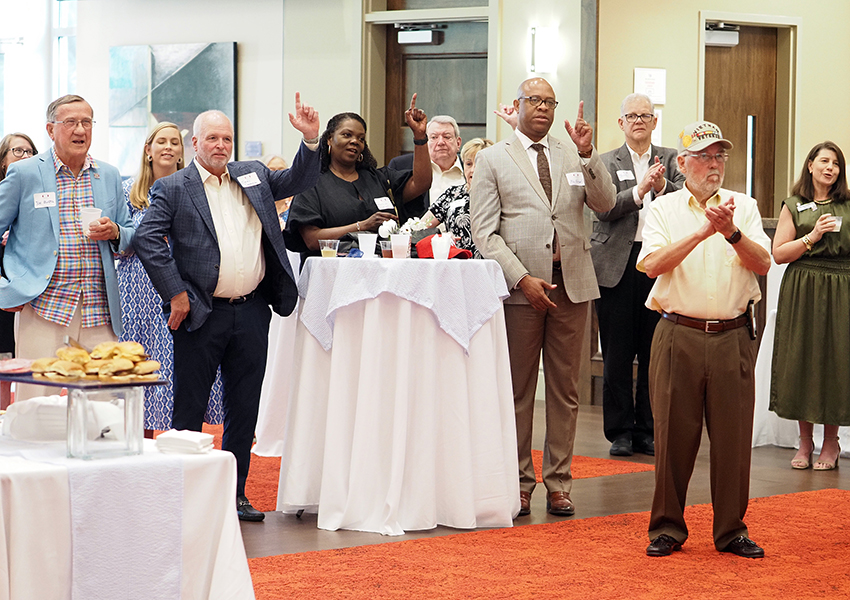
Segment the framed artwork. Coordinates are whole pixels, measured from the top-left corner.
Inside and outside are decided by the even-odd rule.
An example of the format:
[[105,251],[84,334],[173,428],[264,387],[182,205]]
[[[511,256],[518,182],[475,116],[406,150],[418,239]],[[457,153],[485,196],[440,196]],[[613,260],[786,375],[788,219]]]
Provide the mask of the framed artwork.
[[124,177],[135,176],[139,168],[143,146],[149,131],[159,122],[168,121],[177,124],[182,135],[185,149],[184,164],[188,164],[194,156],[191,143],[193,121],[200,113],[212,109],[221,110],[230,118],[236,130],[236,42],[222,43],[174,44],[110,47],[109,114],[109,134],[110,162],[118,168]]

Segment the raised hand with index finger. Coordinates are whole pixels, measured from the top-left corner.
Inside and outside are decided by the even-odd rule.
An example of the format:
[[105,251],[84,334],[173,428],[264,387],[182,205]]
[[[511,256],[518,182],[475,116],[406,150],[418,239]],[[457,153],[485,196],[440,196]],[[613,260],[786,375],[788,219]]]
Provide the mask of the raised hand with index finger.
[[295,114],[289,113],[289,118],[290,122],[295,129],[302,133],[305,140],[314,140],[318,138],[319,134],[320,125],[318,112],[311,106],[301,102],[300,92],[296,92],[295,97]]
[[426,136],[427,121],[427,117],[424,111],[416,107],[416,101],[417,95],[415,92],[412,97],[409,109],[404,114],[406,123],[413,133],[415,139],[421,139]]
[[589,154],[592,150],[592,143],[593,131],[591,126],[583,119],[583,101],[580,101],[575,126],[570,125],[569,120],[565,120],[565,128],[581,154]]

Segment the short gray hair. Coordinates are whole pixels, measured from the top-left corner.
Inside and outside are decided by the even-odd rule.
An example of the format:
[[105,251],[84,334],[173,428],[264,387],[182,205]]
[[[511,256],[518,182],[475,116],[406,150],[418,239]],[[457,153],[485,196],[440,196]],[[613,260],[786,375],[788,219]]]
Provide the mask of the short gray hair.
[[654,104],[649,96],[642,93],[632,93],[625,97],[621,105],[621,116],[625,116],[625,111],[626,105],[633,101],[638,100],[642,100],[648,102],[650,106],[650,112],[654,115]]
[[198,138],[204,123],[209,116],[215,115],[219,115],[225,118],[230,124],[233,130],[233,126],[231,120],[225,113],[219,110],[209,110],[199,114],[194,121],[193,126],[193,137]]
[[[46,115],[48,123],[55,121],[57,112],[59,107],[68,104],[79,102],[84,102],[88,104],[84,98],[78,95],[68,94],[57,99],[50,103],[47,109]],[[92,107],[92,118],[94,115]]]
[[439,115],[432,117],[428,124],[429,127],[433,123],[449,124],[452,125],[454,131],[455,137],[460,137],[459,127],[456,121],[453,117],[446,115]]

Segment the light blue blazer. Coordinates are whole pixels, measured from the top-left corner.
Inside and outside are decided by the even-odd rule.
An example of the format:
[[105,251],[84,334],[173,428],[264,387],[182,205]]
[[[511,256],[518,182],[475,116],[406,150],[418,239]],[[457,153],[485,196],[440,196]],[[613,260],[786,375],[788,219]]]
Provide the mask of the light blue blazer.
[[[10,230],[3,261],[6,277],[0,278],[0,307],[6,308],[25,305],[44,292],[56,267],[59,247],[59,217],[58,200],[55,206],[35,208],[35,195],[47,192],[56,193],[56,178],[50,151],[10,165],[6,177],[0,184],[0,232]],[[120,175],[117,168],[97,160],[98,168],[92,168],[91,177],[94,205],[120,227],[119,252],[123,252],[131,246],[135,230],[123,195]],[[120,299],[115,267],[115,259],[112,246],[109,241],[98,241],[100,251],[113,330],[118,337],[121,333]]]

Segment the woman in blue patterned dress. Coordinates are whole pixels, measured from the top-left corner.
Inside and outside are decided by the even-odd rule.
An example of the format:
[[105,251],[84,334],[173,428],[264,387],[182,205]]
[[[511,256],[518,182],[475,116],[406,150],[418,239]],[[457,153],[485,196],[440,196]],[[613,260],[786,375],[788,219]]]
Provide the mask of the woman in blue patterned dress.
[[[153,430],[166,430],[171,428],[173,403],[173,354],[172,337],[166,326],[167,320],[163,315],[161,298],[153,286],[140,260],[133,252],[119,256],[117,273],[121,297],[122,324],[123,328],[122,341],[133,340],[142,344],[152,359],[159,361],[162,365],[159,373],[170,382],[166,385],[146,388],[145,407],[145,436],[152,437]],[[162,122],[155,127],[145,142],[140,172],[138,178],[125,181],[123,185],[124,193],[134,225],[138,227],[150,203],[149,195],[151,187],[156,180],[175,173],[182,167],[184,150],[182,135],[174,123]],[[222,387],[219,375],[213,386],[205,417],[206,423],[217,424],[223,423]]]
[[471,237],[470,203],[469,192],[473,175],[475,157],[479,151],[494,144],[490,139],[475,138],[465,143],[461,151],[460,156],[463,166],[466,183],[448,188],[430,207],[423,217],[429,228],[443,224],[448,232],[455,238],[457,247],[468,250],[472,253],[474,258],[481,258],[480,253],[475,246]]

